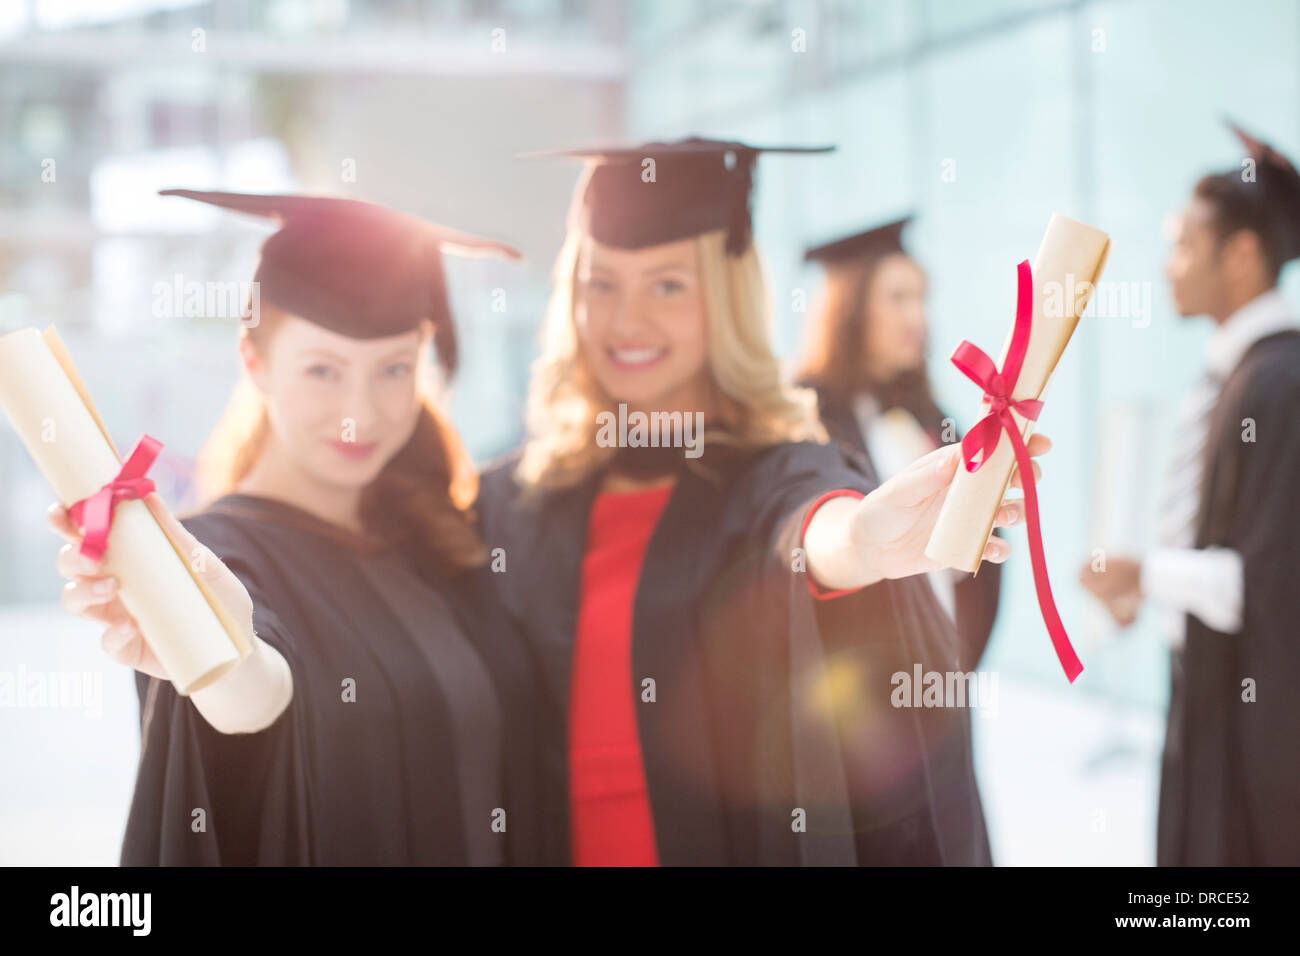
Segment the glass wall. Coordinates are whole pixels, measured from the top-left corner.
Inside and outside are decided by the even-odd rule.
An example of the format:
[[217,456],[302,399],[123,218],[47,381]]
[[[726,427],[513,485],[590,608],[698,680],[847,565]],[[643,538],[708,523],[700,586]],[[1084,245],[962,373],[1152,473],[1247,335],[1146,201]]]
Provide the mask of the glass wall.
[[[912,211],[918,216],[905,238],[930,273],[931,375],[941,404],[965,429],[978,405],[973,388],[946,360],[963,338],[997,355],[1014,311],[1014,264],[1033,255],[1053,211],[1097,225],[1113,236],[1104,292],[1085,316],[1055,376],[1040,428],[1055,438],[1041,492],[1047,558],[1058,606],[1087,667],[1080,689],[1155,709],[1164,705],[1167,659],[1151,615],[1120,636],[1077,585],[1078,568],[1098,549],[1129,553],[1149,545],[1160,477],[1174,438],[1170,424],[1181,395],[1199,373],[1209,320],[1179,320],[1162,276],[1167,222],[1202,172],[1237,166],[1240,151],[1221,121],[1228,114],[1287,149],[1300,145],[1300,7],[1287,1],[1127,0],[1082,2],[930,0],[924,3],[720,4],[695,20],[671,18],[658,3],[637,18],[639,66],[630,78],[629,121],[632,137],[694,133],[768,143],[837,143],[830,157],[768,157],[760,164],[756,230],[771,280],[776,340],[785,356],[797,353],[805,315],[796,309],[822,281],[817,269],[800,264],[804,246]],[[1004,569],[1002,607],[986,666],[1060,685],[1061,675],[1039,616],[1023,533],[1014,535],[1018,553]]]
[[[448,257],[447,270],[461,337],[462,380],[475,383],[473,401],[453,387],[447,399],[473,455],[486,460],[519,442],[528,368],[574,173],[573,164],[524,162],[520,152],[621,136],[625,16],[620,6],[582,0],[399,3],[227,2],[34,0],[7,6],[0,27],[0,329],[54,323],[80,363],[116,443],[127,449],[146,430],[166,445],[151,474],[181,511],[193,504],[192,463],[240,373],[235,347],[240,303],[193,310],[181,304],[187,284],[248,284],[260,244],[275,228],[269,223],[155,194],[166,186],[332,195],[372,200],[459,229],[507,240],[525,251],[523,264]],[[0,605],[53,601],[58,592],[43,516],[50,492],[6,422],[0,426]]]

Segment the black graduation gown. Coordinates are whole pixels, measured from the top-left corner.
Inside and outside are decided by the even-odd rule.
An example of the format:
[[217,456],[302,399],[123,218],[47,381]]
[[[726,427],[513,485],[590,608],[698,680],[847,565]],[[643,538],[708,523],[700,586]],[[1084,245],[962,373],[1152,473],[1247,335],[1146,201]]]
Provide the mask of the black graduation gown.
[[[977,574],[962,578],[954,587],[956,625],[964,648],[964,660],[968,669],[976,668],[987,646],[996,617],[1000,595],[1001,565],[985,562]],[[852,408],[822,389],[815,389],[822,420],[831,438],[839,444],[846,457],[860,466],[877,482],[878,474],[871,460],[862,431]],[[935,436],[942,435],[942,414],[937,418],[921,409],[909,409],[928,432]]]
[[[814,601],[796,551],[806,510],[822,493],[840,487],[868,492],[874,483],[846,464],[835,445],[793,443],[742,453],[716,445],[683,469],[648,546],[635,599],[629,692],[634,697],[659,859],[664,865],[989,864],[989,845],[971,763],[969,715],[965,709],[893,708],[891,675],[920,663],[927,669],[952,670],[958,667],[957,635],[923,577],[887,582],[830,600]],[[510,458],[484,473],[479,508],[488,547],[502,547],[507,564],[498,581],[503,601],[537,654],[543,688],[543,797],[548,861],[571,863],[566,734],[570,680],[588,518],[602,475],[569,489],[522,496]],[[643,678],[655,681],[655,701],[643,700]],[[794,832],[799,810],[806,814],[806,832]],[[827,697],[842,701],[828,715]]]
[[[1159,865],[1300,865],[1300,623],[1300,361],[1300,331],[1271,334],[1251,347],[1226,381],[1211,420],[1195,547],[1220,546],[1237,550],[1244,564],[1243,625],[1237,634],[1222,634],[1188,614],[1184,647],[1171,660],[1172,687],[1160,787],[1157,860]],[[1243,441],[1244,419],[1255,422],[1255,441]],[[1245,702],[1243,681],[1254,681],[1256,700]]]
[[[183,523],[243,581],[254,603],[254,630],[284,655],[293,671],[293,701],[271,726],[256,734],[226,735],[217,731],[168,682],[137,674],[142,710],[142,753],[121,856],[123,865],[232,864],[295,865],[537,863],[536,792],[530,667],[491,591],[486,569],[439,581],[415,571],[412,563],[288,504],[236,493]],[[481,691],[485,670],[492,693],[464,698],[453,713],[445,663],[450,648]],[[475,802],[483,805],[496,795],[505,814],[505,836],[491,830],[493,806],[463,806],[460,771],[470,765],[483,785]],[[499,756],[499,770],[473,763],[483,753]],[[355,702],[345,702],[343,683],[354,680]],[[194,832],[195,809],[204,811],[206,829]],[[449,626],[468,639],[446,644]]]

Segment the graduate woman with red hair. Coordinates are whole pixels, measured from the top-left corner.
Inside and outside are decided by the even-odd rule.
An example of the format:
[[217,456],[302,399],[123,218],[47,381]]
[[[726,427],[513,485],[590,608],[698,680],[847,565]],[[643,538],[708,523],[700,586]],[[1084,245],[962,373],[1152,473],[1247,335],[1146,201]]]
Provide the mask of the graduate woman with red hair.
[[79,554],[81,535],[58,505],[51,510],[53,525],[70,540],[59,555],[65,609],[106,625],[103,647],[116,660],[136,669],[141,703],[141,756],[121,854],[123,865],[490,865],[538,862],[532,696],[537,682],[495,595],[472,511],[477,475],[454,429],[438,409],[422,359],[432,342],[446,376],[456,368],[456,340],[440,260],[446,250],[517,256],[508,246],[459,234],[372,204],[342,199],[182,191],[185,197],[277,220],[281,226],[261,248],[258,308],[239,332],[238,349],[246,375],[199,457],[205,507],[181,524],[159,509],[173,537],[248,636],[255,651],[214,682],[182,697],[148,646],[102,565]]

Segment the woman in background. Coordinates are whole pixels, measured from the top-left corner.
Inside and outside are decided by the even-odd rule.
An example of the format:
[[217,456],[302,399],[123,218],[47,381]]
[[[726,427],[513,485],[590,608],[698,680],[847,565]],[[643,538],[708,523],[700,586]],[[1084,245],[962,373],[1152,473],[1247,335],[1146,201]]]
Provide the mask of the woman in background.
[[[927,320],[925,306],[928,278],[920,265],[902,246],[901,235],[911,216],[806,250],[805,261],[823,262],[827,273],[826,291],[808,326],[806,348],[797,380],[816,391],[821,418],[833,440],[880,481],[886,480],[936,448],[961,441],[954,423],[934,403],[926,369]],[[956,623],[962,641],[965,669],[975,669],[984,651],[995,620],[999,598],[1001,567],[981,567],[978,576],[950,568],[932,570],[928,576],[939,602]]]
[[456,342],[440,263],[444,249],[517,256],[509,247],[450,232],[370,204],[347,200],[170,191],[200,201],[278,219],[283,227],[265,242],[257,275],[261,310],[241,330],[238,350],[247,376],[199,458],[213,501],[182,526],[164,513],[171,534],[252,637],[255,651],[212,685],[179,697],[117,595],[115,581],[78,553],[80,535],[57,505],[51,521],[70,540],[58,556],[67,610],[109,625],[102,642],[111,657],[140,671],[142,753],[122,851],[122,864],[491,864],[535,862],[540,841],[534,818],[533,676],[527,657],[494,599],[469,504],[476,491],[476,472],[418,374],[432,337],[447,376],[456,366]]

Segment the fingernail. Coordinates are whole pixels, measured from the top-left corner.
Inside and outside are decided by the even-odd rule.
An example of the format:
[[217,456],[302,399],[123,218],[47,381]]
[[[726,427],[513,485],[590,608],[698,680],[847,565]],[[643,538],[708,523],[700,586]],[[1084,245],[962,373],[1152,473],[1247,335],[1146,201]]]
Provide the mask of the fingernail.
[[107,577],[96,581],[93,587],[93,593],[100,595],[106,595],[112,593],[117,585],[117,580],[111,577]]
[[1015,509],[1009,508],[1004,511],[1004,520],[1007,525],[1015,524],[1018,519],[1018,514]]

